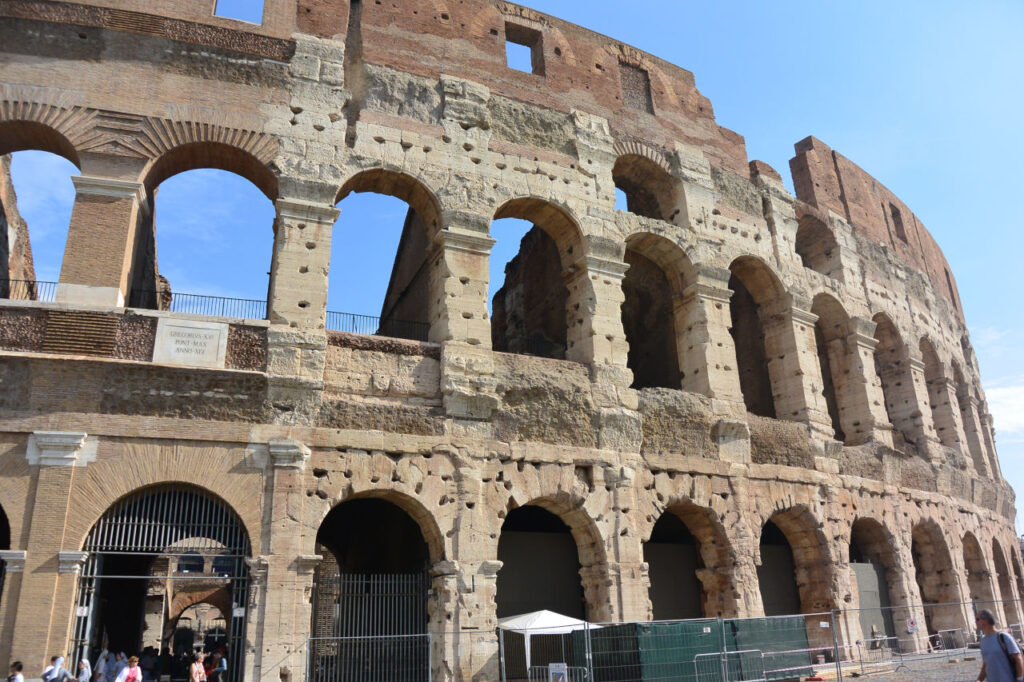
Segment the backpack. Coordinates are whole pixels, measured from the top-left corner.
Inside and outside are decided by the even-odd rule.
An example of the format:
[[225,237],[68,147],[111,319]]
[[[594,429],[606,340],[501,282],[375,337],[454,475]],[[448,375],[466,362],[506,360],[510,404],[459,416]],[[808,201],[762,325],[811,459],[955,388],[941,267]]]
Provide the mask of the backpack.
[[1015,660],[1015,654],[1011,654],[1003,637],[1010,637],[1006,632],[997,632],[997,639],[1009,664],[1011,675],[1013,675],[1016,680],[1017,676],[1017,668]]

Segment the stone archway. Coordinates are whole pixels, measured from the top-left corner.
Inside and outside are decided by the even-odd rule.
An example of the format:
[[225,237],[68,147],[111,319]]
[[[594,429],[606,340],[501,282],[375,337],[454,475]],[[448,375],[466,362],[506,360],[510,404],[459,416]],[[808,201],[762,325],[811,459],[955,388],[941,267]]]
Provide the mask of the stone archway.
[[913,527],[911,549],[916,581],[918,586],[924,611],[926,629],[931,636],[941,630],[962,628],[966,626],[963,613],[958,604],[961,600],[955,571],[947,542],[939,525],[932,519],[917,521]]

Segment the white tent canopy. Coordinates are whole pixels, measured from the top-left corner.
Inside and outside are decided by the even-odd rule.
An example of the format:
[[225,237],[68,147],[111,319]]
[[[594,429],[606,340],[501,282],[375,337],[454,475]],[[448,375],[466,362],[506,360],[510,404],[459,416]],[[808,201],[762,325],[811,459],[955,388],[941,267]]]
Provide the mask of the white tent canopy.
[[526,665],[530,668],[531,658],[531,647],[530,640],[532,635],[551,635],[566,634],[578,630],[598,627],[581,620],[546,610],[541,610],[535,612],[502,618],[498,622],[498,628],[523,634],[525,639],[525,651]]

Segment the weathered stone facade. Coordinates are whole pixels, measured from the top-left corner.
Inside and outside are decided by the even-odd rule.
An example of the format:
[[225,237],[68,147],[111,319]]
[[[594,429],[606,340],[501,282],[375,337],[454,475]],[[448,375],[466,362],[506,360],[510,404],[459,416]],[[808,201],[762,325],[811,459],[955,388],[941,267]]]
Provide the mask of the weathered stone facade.
[[[233,509],[251,544],[244,679],[303,679],[320,529],[329,513],[351,500],[376,497],[397,506],[417,524],[428,553],[434,679],[496,679],[499,545],[506,516],[531,505],[557,515],[574,539],[587,618],[597,621],[646,620],[655,613],[645,545],[663,514],[677,515],[698,543],[703,614],[757,616],[766,609],[758,586],[762,530],[770,520],[790,545],[801,613],[857,607],[850,544],[885,566],[891,604],[924,621],[919,604],[1017,598],[1021,589],[1013,493],[1000,475],[991,422],[951,272],[937,245],[907,206],[860,168],[813,137],[799,142],[791,164],[797,197],[787,193],[776,170],[748,158],[742,137],[719,126],[688,71],[558,19],[505,2],[267,0],[259,27],[211,16],[209,1],[93,0],[0,0],[0,154],[38,148],[65,156],[81,169],[55,304],[10,300],[0,305],[0,503],[10,530],[0,614],[0,661],[18,656],[35,675],[50,655],[71,649],[82,551],[93,526],[118,499],[147,486],[192,483]],[[154,361],[161,327],[189,316],[125,307],[133,290],[158,290],[151,197],[163,179],[199,166],[221,168],[249,178],[277,207],[267,320],[223,319],[224,353],[211,367]],[[430,333],[424,342],[324,331],[331,234],[339,199],[362,190],[391,194],[412,209],[396,271],[421,284],[414,299]],[[508,216],[535,224],[529,254],[552,254],[503,293],[502,352],[495,351],[487,304],[490,223]],[[27,278],[31,251],[15,225],[8,258],[10,280]],[[546,319],[535,344],[522,313],[564,301],[564,325]],[[534,74],[509,69],[505,64],[505,39],[532,46]],[[554,272],[535,301],[525,291],[531,275]],[[958,628],[969,620],[962,608],[931,616]],[[614,211],[616,187],[626,193],[630,211]],[[838,636],[853,641],[861,626],[850,621]],[[0,198],[9,211],[10,186],[0,177]],[[414,307],[389,297],[389,311]]]

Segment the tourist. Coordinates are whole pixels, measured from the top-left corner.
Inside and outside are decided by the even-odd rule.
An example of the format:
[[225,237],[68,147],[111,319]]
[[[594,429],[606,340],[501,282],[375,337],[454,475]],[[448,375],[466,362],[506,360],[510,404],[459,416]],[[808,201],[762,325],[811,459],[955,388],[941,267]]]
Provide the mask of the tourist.
[[125,652],[120,652],[116,654],[112,666],[108,662],[107,674],[106,672],[108,682],[114,682],[119,677],[121,673],[127,666],[127,658]]
[[982,609],[976,614],[976,626],[985,634],[980,644],[983,663],[977,682],[990,682],[1024,682],[1024,659],[1015,639],[1009,634],[997,631],[995,627],[996,620],[993,612],[988,609]]
[[20,661],[14,661],[10,667],[10,674],[6,681],[11,682],[24,682],[24,678],[22,673],[23,665]]
[[211,682],[222,682],[226,679],[227,665],[226,659],[221,651],[216,651],[213,655],[211,669],[208,674],[208,680]]
[[139,665],[142,670],[143,678],[143,682],[152,682],[156,680],[157,657],[155,649],[150,646],[145,647],[139,660]]
[[40,678],[45,682],[73,682],[74,678],[63,666],[65,661],[64,657],[55,657],[52,659],[52,665],[47,667]]
[[105,682],[109,653],[107,649],[103,649],[100,654],[96,662],[95,673],[95,678],[96,682]]
[[142,671],[139,665],[139,657],[133,656],[124,661],[124,665],[114,682],[142,682]]
[[91,665],[87,657],[83,657],[79,663],[79,673],[77,678],[77,682],[91,682],[92,678],[92,670]]
[[204,654],[202,652],[198,652],[193,656],[189,674],[189,682],[205,682],[207,678],[203,665]]

